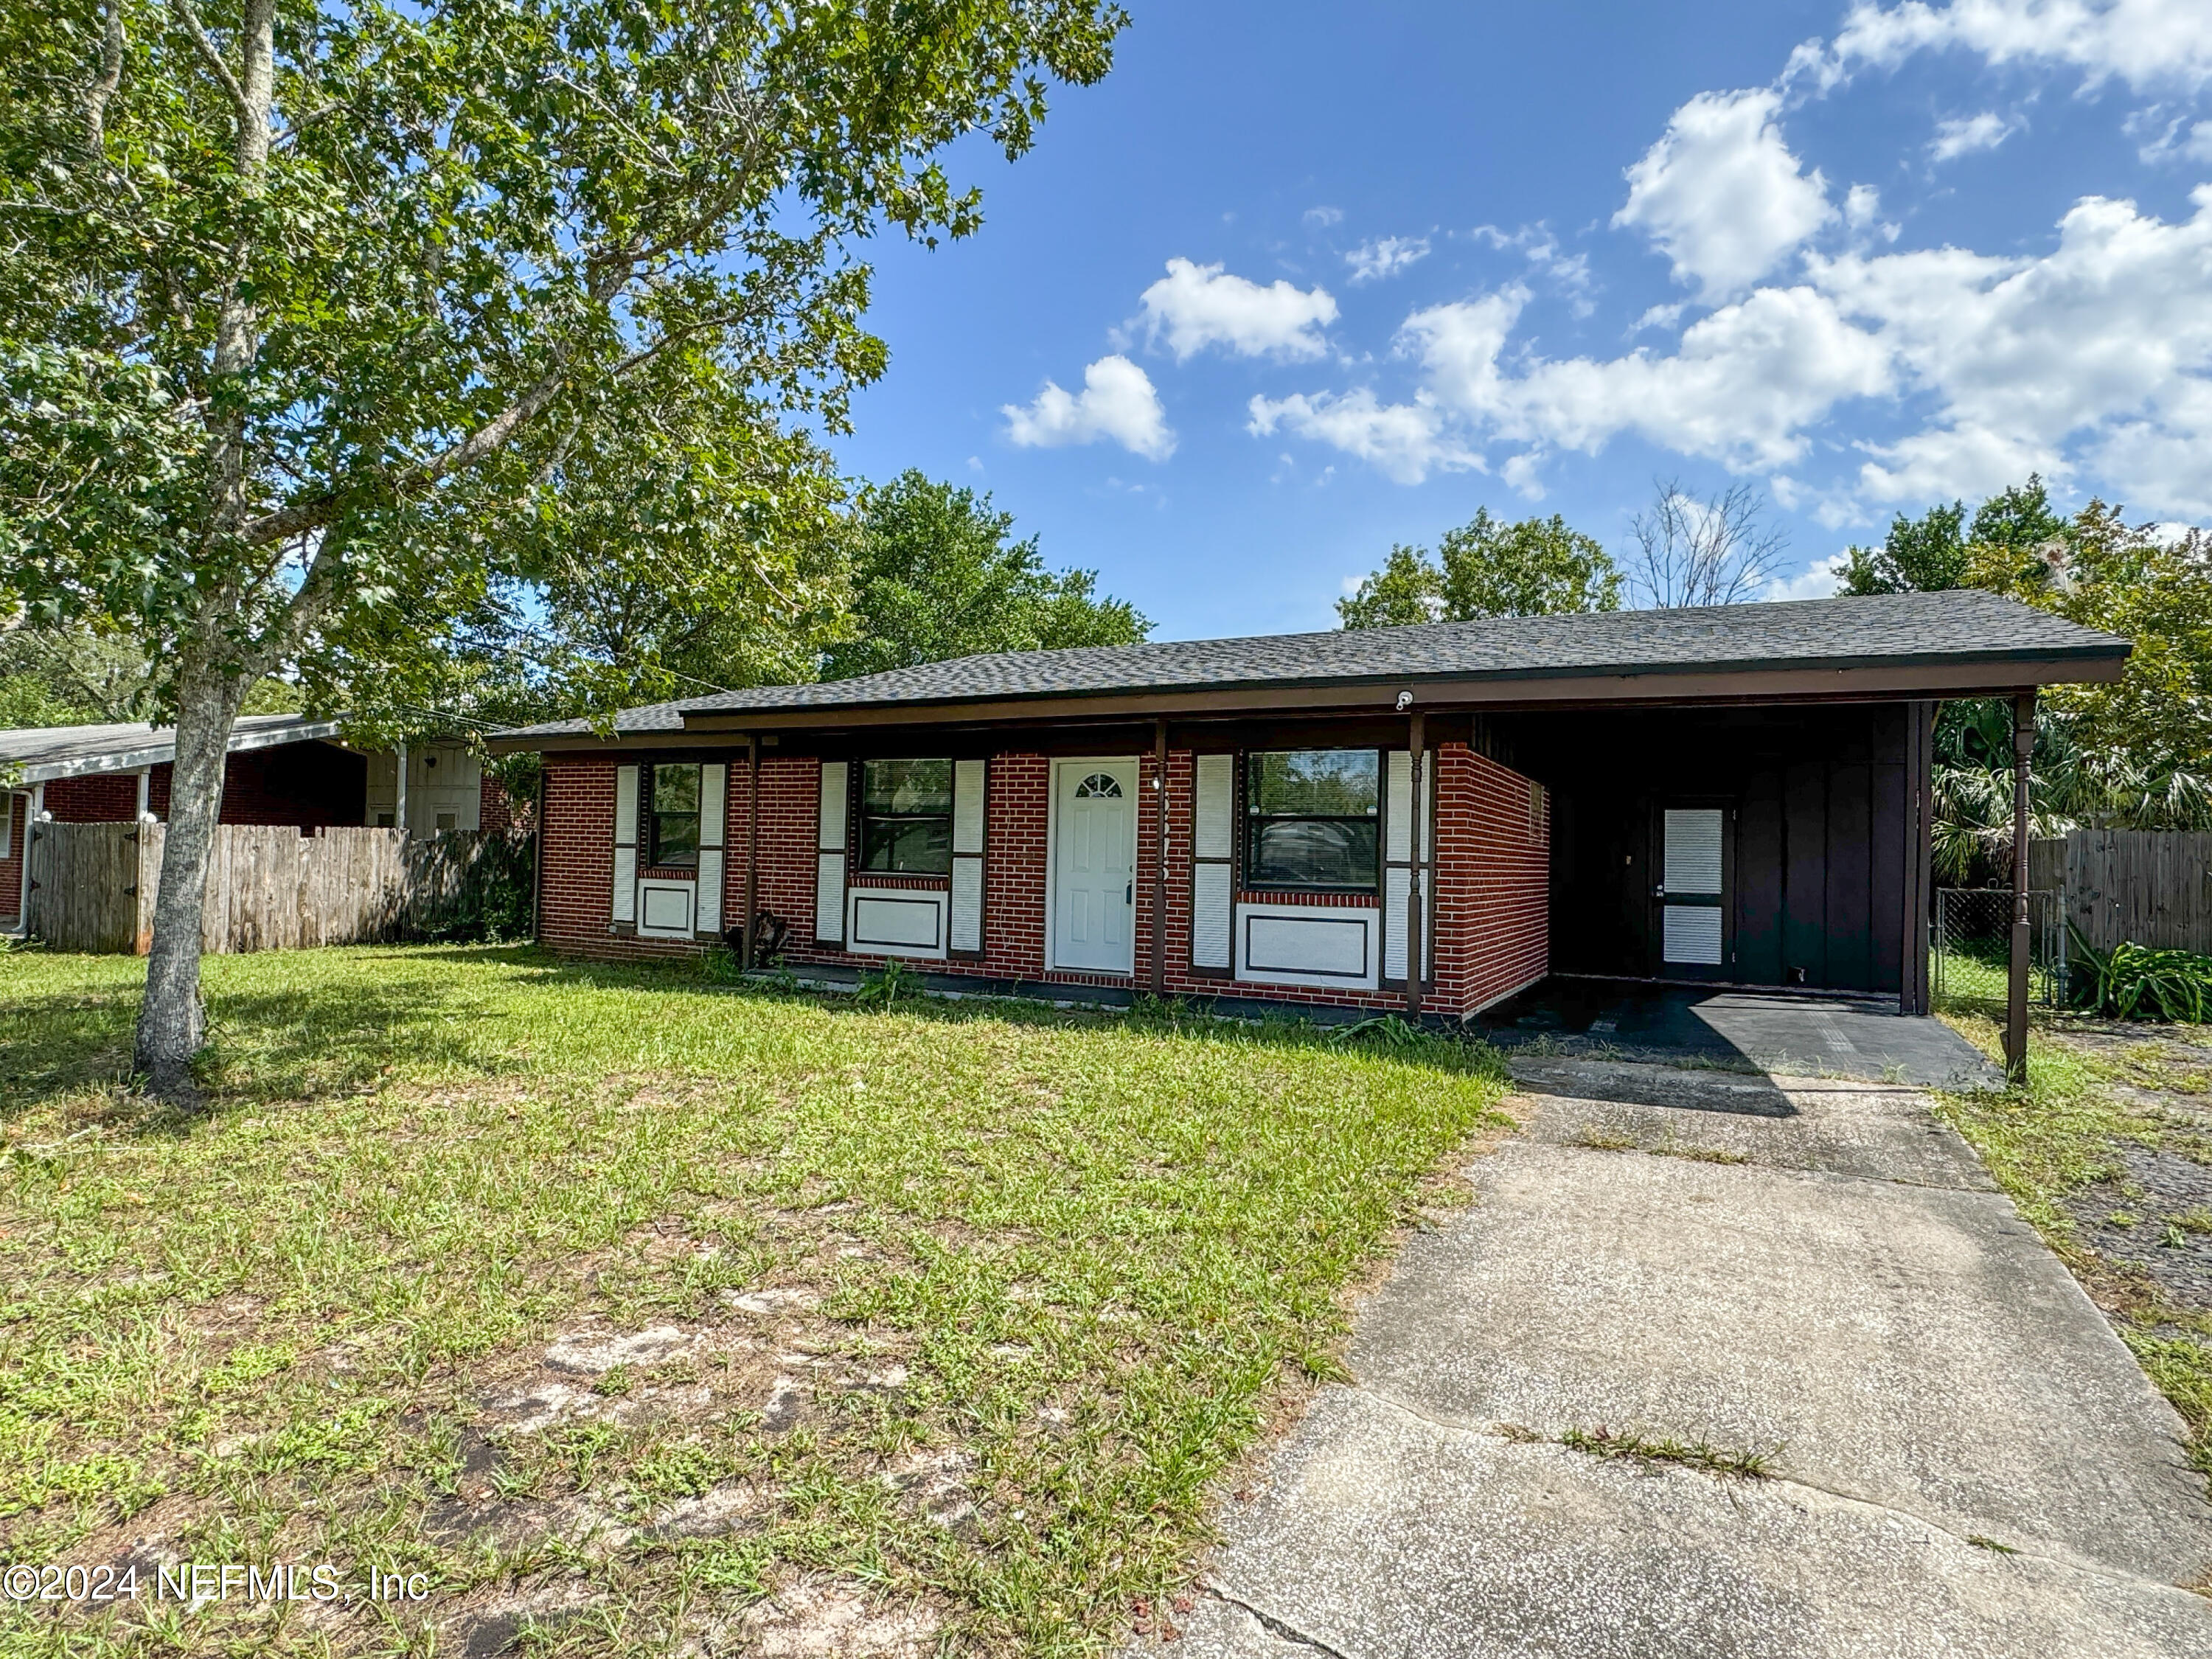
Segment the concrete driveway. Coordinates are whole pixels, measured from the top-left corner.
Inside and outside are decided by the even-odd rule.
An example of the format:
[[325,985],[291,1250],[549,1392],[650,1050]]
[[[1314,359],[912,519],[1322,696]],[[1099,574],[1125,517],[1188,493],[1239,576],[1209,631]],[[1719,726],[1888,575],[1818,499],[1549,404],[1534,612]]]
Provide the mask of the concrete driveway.
[[[2212,1505],[2184,1459],[2181,1425],[2075,1284],[1917,1094],[1899,1085],[1744,1075],[1571,1059],[1517,1060],[1525,1133],[1474,1162],[1478,1202],[1435,1231],[1417,1236],[1358,1317],[1348,1358],[1357,1384],[1327,1388],[1252,1483],[1221,1505],[1221,1540],[1171,1651],[1182,1659],[1419,1659],[1498,1655],[1723,1659],[1735,1656],[2212,1656],[2212,1602],[2188,1590],[2212,1571]],[[1708,1448],[1723,1462],[1757,1453],[1771,1473],[1752,1478],[1562,1444],[1595,1431]]]

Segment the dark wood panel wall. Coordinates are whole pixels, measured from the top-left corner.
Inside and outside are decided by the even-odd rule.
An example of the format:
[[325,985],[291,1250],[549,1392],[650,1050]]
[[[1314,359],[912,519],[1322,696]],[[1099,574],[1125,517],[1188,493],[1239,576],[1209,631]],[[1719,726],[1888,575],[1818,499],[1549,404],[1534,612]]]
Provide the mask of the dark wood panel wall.
[[1669,805],[1720,805],[1729,812],[1729,892],[1723,969],[1699,976],[1741,983],[1887,994],[1924,1007],[1924,885],[1927,704],[1892,704],[1526,717],[1509,734],[1516,755],[1554,793],[1552,957],[1555,971],[1651,977],[1692,977],[1660,962],[1657,888],[1662,866],[1663,811]]

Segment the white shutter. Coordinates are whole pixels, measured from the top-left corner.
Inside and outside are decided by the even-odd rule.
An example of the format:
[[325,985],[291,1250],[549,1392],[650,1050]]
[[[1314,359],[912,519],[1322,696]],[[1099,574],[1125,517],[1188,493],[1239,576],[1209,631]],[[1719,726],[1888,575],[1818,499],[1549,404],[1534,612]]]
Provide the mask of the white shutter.
[[1385,867],[1382,884],[1383,932],[1382,975],[1385,978],[1402,981],[1405,976],[1406,954],[1406,921],[1411,872],[1409,866],[1402,864]]
[[956,760],[954,766],[952,841],[948,947],[951,952],[979,953],[983,950],[984,866],[987,817],[988,767],[981,758]]
[[1194,968],[1223,970],[1231,969],[1233,902],[1234,803],[1234,756],[1215,754],[1196,756],[1192,901],[1192,962]]
[[984,849],[985,829],[986,763],[981,759],[964,759],[955,762],[952,831],[954,855],[981,854]]
[[953,952],[979,952],[982,950],[983,888],[983,860],[979,857],[957,856],[954,859],[951,884],[951,920],[949,947]]
[[1232,895],[1231,864],[1224,861],[1195,865],[1194,871],[1192,958],[1194,968],[1225,969],[1231,965]]
[[1389,750],[1385,757],[1385,774],[1382,892],[1382,972],[1385,978],[1402,981],[1406,973],[1406,923],[1417,835],[1423,874],[1423,978],[1433,974],[1435,956],[1433,839],[1429,807],[1435,786],[1437,753],[1432,748],[1423,754],[1421,787],[1417,799],[1413,785],[1410,750]]
[[617,923],[632,923],[635,921],[639,789],[639,766],[627,763],[617,768],[611,908],[611,920]]
[[698,933],[720,934],[721,925],[726,823],[726,765],[713,763],[702,767],[700,847],[694,927]]
[[845,892],[848,776],[848,762],[823,762],[820,770],[820,804],[817,848],[817,901],[814,934],[817,942],[836,944],[845,939]]
[[1413,803],[1410,751],[1391,750],[1387,753],[1387,783],[1384,805],[1386,832],[1385,861],[1404,865],[1411,860],[1411,828],[1415,820]]
[[1230,859],[1233,850],[1233,755],[1200,755],[1196,757],[1196,805],[1194,855],[1200,860]]

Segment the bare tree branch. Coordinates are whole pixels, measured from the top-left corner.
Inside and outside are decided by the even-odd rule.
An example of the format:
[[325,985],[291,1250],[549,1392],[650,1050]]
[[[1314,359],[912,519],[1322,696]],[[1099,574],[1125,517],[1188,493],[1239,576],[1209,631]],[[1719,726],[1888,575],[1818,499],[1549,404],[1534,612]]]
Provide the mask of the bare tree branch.
[[1655,481],[1656,499],[1651,507],[1632,520],[1638,547],[1630,572],[1632,588],[1643,609],[1734,605],[1758,599],[1772,579],[1788,541],[1785,532],[1765,521],[1765,500],[1748,485],[1740,483],[1705,501],[1690,495],[1676,479]]

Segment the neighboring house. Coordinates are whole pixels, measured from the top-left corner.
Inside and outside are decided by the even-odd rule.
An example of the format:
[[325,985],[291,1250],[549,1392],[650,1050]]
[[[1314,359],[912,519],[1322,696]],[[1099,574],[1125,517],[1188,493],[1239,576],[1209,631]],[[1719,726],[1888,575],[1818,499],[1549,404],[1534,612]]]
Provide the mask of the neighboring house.
[[[293,825],[303,835],[333,826],[393,825],[401,810],[397,785],[401,763],[407,768],[406,824],[416,834],[509,826],[507,802],[495,781],[483,779],[480,761],[460,744],[403,745],[398,753],[357,751],[340,736],[340,722],[291,714],[241,716],[228,744],[222,820],[226,824]],[[0,732],[0,775],[7,780],[5,825],[0,829],[0,928],[18,927],[29,874],[25,853],[28,825],[41,817],[64,823],[122,822],[143,817],[167,821],[174,750],[174,730],[125,723]]]
[[1470,1015],[1552,972],[1881,994],[1925,1012],[1931,727],[1938,700],[2118,677],[2129,644],[1993,595],[1963,592],[1451,623],[1369,631],[988,655],[827,684],[757,689],[623,711],[608,738],[574,721],[497,733],[492,749],[544,752],[542,937],[559,951],[610,958],[696,951],[758,908],[789,925],[781,954],[793,964],[908,963],[993,984],[1097,988]]

